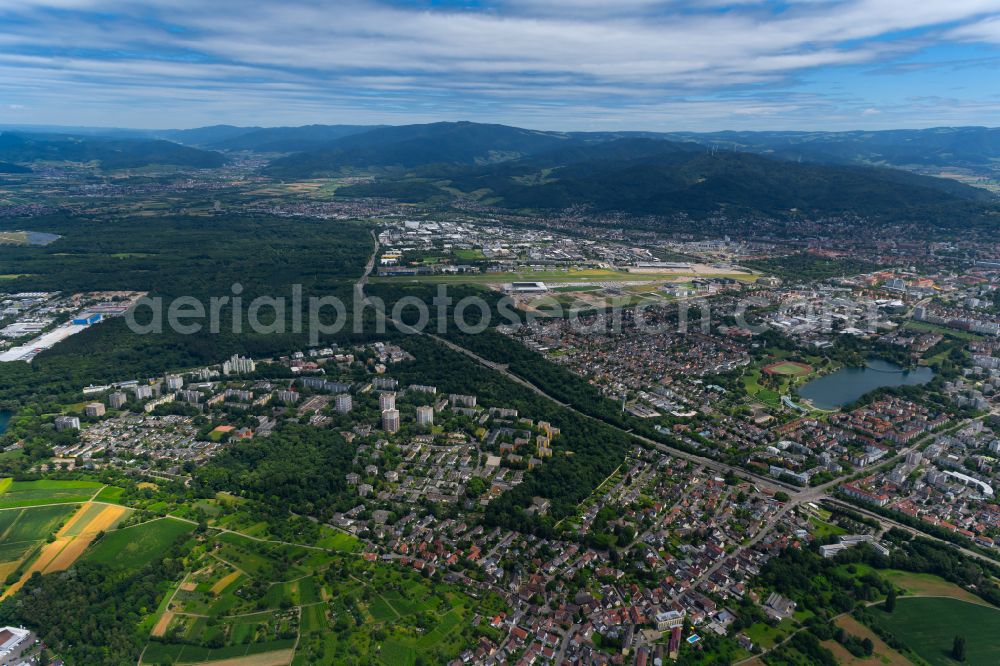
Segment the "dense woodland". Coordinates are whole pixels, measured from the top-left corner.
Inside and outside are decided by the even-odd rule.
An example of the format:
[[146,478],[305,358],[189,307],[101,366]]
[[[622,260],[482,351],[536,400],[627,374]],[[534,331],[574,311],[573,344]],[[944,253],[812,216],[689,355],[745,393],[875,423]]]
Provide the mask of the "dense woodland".
[[[165,308],[172,298],[191,295],[207,304],[212,297],[233,297],[235,282],[242,288],[241,333],[233,333],[233,310],[228,304],[220,310],[220,332],[185,335],[167,330],[161,335],[135,335],[121,318],[109,320],[72,337],[36,358],[32,364],[0,363],[0,408],[65,398],[87,384],[158,375],[167,370],[217,363],[236,352],[261,357],[306,348],[307,333],[293,333],[290,320],[283,333],[254,333],[245,325],[245,312],[253,298],[263,295],[287,298],[286,317],[291,318],[292,285],[302,285],[303,297],[333,295],[349,301],[353,282],[359,277],[372,247],[368,229],[359,223],[220,214],[214,216],[147,218],[56,215],[32,220],[32,230],[62,235],[59,241],[44,247],[0,246],[0,262],[6,272],[24,276],[5,281],[5,288],[14,291],[50,290],[65,293],[98,290],[133,290],[164,298]],[[142,324],[149,323],[147,310],[140,308],[135,319]],[[0,230],[16,229],[10,221],[0,223]],[[350,337],[351,325],[344,326],[345,336]]]
[[767,274],[775,275],[786,281],[797,282],[803,282],[857,274],[871,272],[877,269],[876,265],[860,260],[849,258],[842,258],[832,259],[810,254],[801,253],[776,258],[745,261],[741,265]]
[[231,446],[208,464],[194,471],[194,491],[211,498],[219,491],[234,492],[273,507],[286,507],[296,513],[328,519],[334,510],[345,511],[357,503],[356,495],[348,495],[345,474],[351,467],[353,449],[336,431],[289,423],[268,437],[256,440],[252,446]]
[[185,550],[179,542],[161,559],[136,570],[125,569],[97,563],[79,562],[64,572],[43,576],[36,572],[17,596],[0,605],[0,625],[43,627],[46,643],[71,664],[98,664],[114,666],[135,664],[147,637],[137,631],[139,624],[151,610],[156,608],[169,582],[180,576],[183,570],[182,558]]

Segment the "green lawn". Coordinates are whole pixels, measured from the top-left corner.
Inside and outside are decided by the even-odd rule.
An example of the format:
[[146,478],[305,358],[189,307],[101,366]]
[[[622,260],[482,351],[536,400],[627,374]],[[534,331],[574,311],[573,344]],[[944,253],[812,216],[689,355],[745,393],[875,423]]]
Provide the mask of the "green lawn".
[[[346,552],[353,552],[359,548],[359,543],[357,538],[349,534],[337,531],[333,531],[324,537],[315,545],[335,551]],[[323,529],[329,529],[325,525]]]
[[821,539],[830,536],[834,536],[846,534],[846,530],[838,526],[823,521],[816,517],[810,517],[810,522],[814,527],[814,537]]
[[760,622],[751,625],[745,632],[755,645],[758,645],[765,649],[769,649],[779,641],[786,637],[794,631],[794,620],[787,618],[781,621],[777,627],[771,627],[770,625]]
[[890,614],[884,613],[879,606],[875,611],[877,621],[894,635],[931,664],[945,666],[955,664],[949,655],[954,637],[960,634],[966,638],[967,650],[966,663],[972,665],[1000,664],[1000,609],[970,603],[948,598],[927,598],[902,598],[898,600],[895,611]]

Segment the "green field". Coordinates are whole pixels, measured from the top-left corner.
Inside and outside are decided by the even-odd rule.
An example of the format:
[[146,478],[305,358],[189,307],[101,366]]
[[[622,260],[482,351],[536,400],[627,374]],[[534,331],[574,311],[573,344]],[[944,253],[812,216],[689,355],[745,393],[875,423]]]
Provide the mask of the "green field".
[[1000,664],[1000,609],[975,604],[949,598],[914,597],[898,599],[894,613],[887,614],[879,607],[874,611],[878,622],[930,664],[944,666],[955,664],[949,655],[954,637],[960,634],[966,638],[967,650],[966,663],[972,665]]
[[334,531],[330,528],[323,526],[325,531],[328,529],[333,532],[323,537],[316,545],[332,550],[343,552],[352,552],[359,550],[360,546],[357,538],[344,532]]
[[69,505],[54,505],[41,507],[4,510],[0,511],[0,563],[18,560],[34,547],[45,540],[74,512],[76,507]]
[[46,504],[80,502],[88,501],[103,484],[91,481],[81,481],[39,480],[37,481],[13,481],[8,484],[5,492],[0,495],[0,508],[37,506]]
[[818,517],[812,516],[809,519],[814,528],[813,534],[816,538],[821,539],[830,536],[835,536],[845,534],[846,530],[838,526],[819,519]]
[[119,487],[111,486],[107,486],[101,490],[95,498],[96,501],[99,501],[111,503],[121,503],[121,498],[124,493],[124,489]]
[[950,337],[963,340],[982,340],[983,336],[972,332],[955,329],[926,322],[911,320],[905,324],[904,328],[917,331],[938,333]]
[[128,569],[138,569],[161,555],[182,535],[187,534],[194,530],[195,526],[185,522],[169,518],[164,518],[127,528],[110,532],[82,557],[88,561],[97,562]]
[[478,249],[455,249],[452,253],[455,258],[462,261],[475,261],[482,260],[486,258],[482,251]]

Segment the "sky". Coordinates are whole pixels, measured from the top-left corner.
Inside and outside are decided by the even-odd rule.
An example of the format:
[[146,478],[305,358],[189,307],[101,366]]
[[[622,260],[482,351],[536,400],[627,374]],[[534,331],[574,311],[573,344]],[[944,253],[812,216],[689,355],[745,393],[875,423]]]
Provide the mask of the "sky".
[[1000,0],[503,0],[472,2],[417,0],[281,0],[0,0],[0,123],[147,128],[184,128],[208,125],[398,124],[468,119],[553,130],[833,130],[972,125],[1000,126]]

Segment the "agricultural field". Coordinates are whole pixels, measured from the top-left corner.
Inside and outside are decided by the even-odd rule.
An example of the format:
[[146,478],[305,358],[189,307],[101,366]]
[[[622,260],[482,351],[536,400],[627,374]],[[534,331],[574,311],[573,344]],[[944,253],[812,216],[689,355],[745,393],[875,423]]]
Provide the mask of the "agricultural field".
[[889,569],[887,570],[879,570],[878,574],[891,582],[902,591],[899,595],[904,596],[947,597],[974,603],[989,606],[987,602],[972,593],[957,585],[932,574],[923,574]]
[[874,609],[876,621],[930,664],[934,666],[947,666],[955,663],[949,656],[954,636],[965,636],[967,648],[967,664],[1000,664],[1000,641],[996,640],[1000,633],[1000,609],[950,598],[923,597],[899,598],[893,613],[885,613],[879,606]]
[[162,518],[138,525],[114,531],[107,534],[85,555],[84,559],[129,569],[138,569],[162,554],[181,536],[194,530],[195,526],[189,523],[169,518]]
[[63,523],[76,509],[71,505],[54,505],[30,508],[0,510],[0,582],[16,571]]
[[113,503],[120,503],[122,497],[126,489],[113,486],[105,486],[94,498],[95,501]]
[[16,507],[38,506],[47,504],[85,502],[91,499],[103,486],[100,482],[72,480],[65,481],[60,480],[14,481],[5,478],[6,483],[0,482],[0,509]]
[[862,639],[869,638],[875,647],[872,656],[859,658],[854,656],[840,644],[833,640],[824,641],[822,645],[831,651],[839,664],[846,666],[874,666],[878,665],[893,666],[906,666],[913,663],[904,656],[889,646],[869,628],[865,626],[849,615],[843,615],[834,622],[838,627],[842,628],[849,634]]
[[[130,510],[118,505],[88,502],[80,506],[55,534],[53,540],[47,543],[38,550],[37,556],[24,567],[20,579],[5,590],[2,599],[15,593],[36,572],[44,574],[62,571],[68,568],[80,557],[95,538],[101,533],[114,528],[117,523],[127,516]],[[34,511],[63,507],[51,506],[35,508]]]

